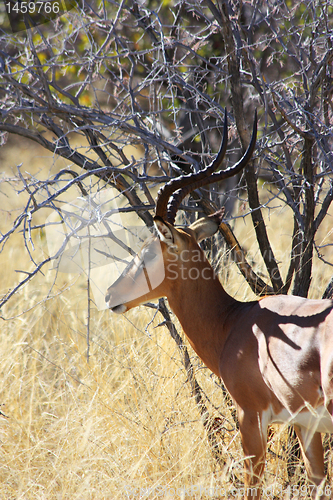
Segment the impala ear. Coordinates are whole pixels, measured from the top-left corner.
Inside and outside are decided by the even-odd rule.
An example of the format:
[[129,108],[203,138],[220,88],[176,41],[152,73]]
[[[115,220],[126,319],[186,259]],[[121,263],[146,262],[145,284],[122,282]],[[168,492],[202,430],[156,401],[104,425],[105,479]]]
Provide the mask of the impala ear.
[[188,227],[194,232],[195,239],[198,243],[204,239],[210,237],[216,233],[222,221],[225,210],[223,206],[223,208],[211,215],[200,219],[196,221]]
[[170,246],[174,244],[174,238],[171,226],[163,220],[160,216],[156,216],[155,218],[154,216],[154,221],[155,227],[158,233],[158,235],[161,241],[165,242],[166,244]]

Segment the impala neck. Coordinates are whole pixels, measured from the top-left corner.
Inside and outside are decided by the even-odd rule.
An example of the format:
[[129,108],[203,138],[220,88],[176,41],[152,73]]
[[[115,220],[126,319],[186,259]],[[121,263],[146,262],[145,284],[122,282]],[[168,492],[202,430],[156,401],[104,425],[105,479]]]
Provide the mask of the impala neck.
[[[242,304],[226,293],[212,269],[209,265],[210,272],[206,266],[205,270],[205,279],[195,280],[187,279],[176,283],[168,297],[167,296],[171,308],[178,318],[187,337],[194,350],[206,365],[210,369],[219,376],[219,362],[224,345],[229,333],[229,328],[227,318]],[[206,279],[209,273],[211,278]]]

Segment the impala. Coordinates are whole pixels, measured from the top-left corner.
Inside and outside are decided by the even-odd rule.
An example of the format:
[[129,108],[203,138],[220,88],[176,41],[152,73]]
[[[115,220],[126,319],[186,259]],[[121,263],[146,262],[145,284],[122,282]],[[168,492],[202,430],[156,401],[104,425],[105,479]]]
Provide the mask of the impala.
[[[216,159],[207,167],[199,172],[171,180],[158,193],[154,221],[157,234],[146,241],[139,253],[114,284],[108,288],[106,299],[109,308],[116,313],[123,313],[150,300],[167,297],[170,307],[178,318],[191,345],[206,366],[222,379],[236,405],[245,460],[244,490],[246,499],[260,498],[260,483],[264,469],[268,426],[272,423],[289,423],[294,425],[300,444],[308,476],[312,484],[318,486],[325,481],[323,450],[320,433],[333,433],[332,401],[333,397],[333,300],[311,300],[295,296],[277,295],[250,302],[240,302],[226,293],[198,243],[218,231],[223,215],[222,210],[210,216],[199,219],[188,227],[175,227],[174,223],[179,204],[186,195],[195,189],[239,173],[250,161],[256,143],[257,121],[255,117],[251,141],[241,161],[228,169],[215,172],[221,165],[227,146],[227,121],[225,117],[222,145]],[[141,293],[141,283],[164,268],[164,279],[155,287],[149,286],[148,293]],[[317,490],[317,499],[322,494]]]

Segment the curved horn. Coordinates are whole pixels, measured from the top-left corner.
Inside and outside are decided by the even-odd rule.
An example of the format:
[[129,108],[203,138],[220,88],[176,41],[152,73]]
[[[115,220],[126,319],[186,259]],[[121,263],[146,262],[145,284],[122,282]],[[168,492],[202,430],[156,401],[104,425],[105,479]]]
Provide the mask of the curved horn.
[[226,152],[228,139],[228,133],[227,112],[225,107],[223,135],[222,143],[218,154],[212,163],[205,168],[196,173],[181,176],[173,179],[163,186],[158,192],[156,202],[155,216],[158,216],[165,220],[168,218],[168,212],[167,208],[170,197],[174,192],[182,189],[190,185],[194,182],[202,180],[213,173],[222,163]]
[[178,208],[181,202],[188,194],[194,190],[204,186],[233,176],[237,174],[247,165],[251,158],[256,145],[257,127],[257,111],[255,111],[254,121],[252,135],[248,148],[241,159],[234,165],[225,170],[211,173],[216,169],[210,170],[210,167],[217,161],[220,166],[222,160],[218,161],[220,154],[220,152],[210,166],[200,172],[201,174],[205,174],[200,177],[196,177],[197,174],[193,175],[191,183],[175,191],[168,206],[167,217],[169,223],[174,224],[175,219]]

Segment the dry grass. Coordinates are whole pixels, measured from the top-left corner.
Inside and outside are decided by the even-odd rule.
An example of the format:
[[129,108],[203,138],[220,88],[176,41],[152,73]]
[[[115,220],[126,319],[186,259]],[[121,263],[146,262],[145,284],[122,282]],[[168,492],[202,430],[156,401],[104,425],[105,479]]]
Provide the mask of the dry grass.
[[[211,488],[230,488],[239,486],[242,476],[243,455],[230,410],[223,397],[217,378],[204,368],[190,350],[197,377],[209,400],[207,404],[212,416],[225,415],[225,430],[220,435],[226,466],[221,470],[214,461],[195,402],[191,396],[177,348],[164,327],[154,328],[162,318],[153,318],[153,311],[141,308],[121,317],[94,310],[90,321],[91,347],[89,364],[86,359],[87,303],[86,282],[81,278],[65,274],[52,289],[52,295],[47,300],[54,278],[54,271],[49,270],[24,288],[1,313],[7,320],[3,321],[0,334],[1,380],[0,410],[8,417],[0,416],[0,499],[26,500],[158,498],[196,498],[193,487],[198,487],[197,498],[214,498]],[[286,480],[285,429],[276,427],[267,460],[266,485],[282,486]],[[18,237],[1,255],[1,294],[17,281],[15,271],[28,265]],[[278,207],[271,215],[269,229],[283,263],[291,230],[289,218]],[[234,265],[230,264],[223,274],[228,292],[242,300],[253,298]],[[238,219],[235,229],[238,239],[248,250],[248,258],[258,259],[249,222]],[[322,264],[315,259],[316,266],[311,291],[312,296],[320,296],[330,276],[321,274]],[[8,224],[19,207],[17,198],[12,198],[10,188],[3,185],[1,200],[2,211],[10,206],[13,212],[3,223]],[[33,163],[36,170],[44,167],[46,176],[53,163],[50,157]],[[320,237],[324,240],[330,238],[331,222],[329,217]],[[35,148],[25,155],[26,162],[36,154]],[[8,152],[7,164],[16,164]],[[298,470],[295,477],[295,485],[302,472]],[[189,494],[182,494],[180,488],[187,488]]]

